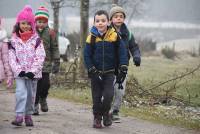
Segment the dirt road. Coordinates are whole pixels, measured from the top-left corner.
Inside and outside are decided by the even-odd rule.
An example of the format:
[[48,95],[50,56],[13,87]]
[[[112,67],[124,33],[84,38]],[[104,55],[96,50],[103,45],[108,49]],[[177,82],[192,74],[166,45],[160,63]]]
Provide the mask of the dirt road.
[[33,118],[35,127],[25,127],[24,125],[21,127],[15,127],[10,124],[14,117],[14,107],[15,99],[14,94],[7,90],[2,91],[2,88],[0,91],[0,134],[200,134],[200,132],[196,132],[192,130],[188,130],[183,128],[174,127],[170,126],[166,126],[145,121],[133,118],[127,117],[123,117],[121,123],[114,123],[111,127],[100,129],[96,129],[92,128],[92,119],[91,108],[88,106],[80,104],[76,104],[69,102],[57,99],[51,98],[48,99],[49,105],[49,109],[50,109],[48,113],[41,113],[40,116],[34,116]]

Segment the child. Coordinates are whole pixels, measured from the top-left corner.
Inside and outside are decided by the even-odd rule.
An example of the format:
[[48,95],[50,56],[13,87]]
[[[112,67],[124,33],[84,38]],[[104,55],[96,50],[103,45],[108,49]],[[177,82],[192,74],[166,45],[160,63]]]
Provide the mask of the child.
[[115,76],[114,74],[117,60],[115,50],[117,47],[117,52],[119,52],[119,64],[121,72],[119,73],[123,73],[125,74],[127,70],[127,63],[128,61],[125,46],[118,37],[117,34],[114,29],[108,26],[109,24],[109,19],[108,14],[105,10],[100,10],[95,13],[94,18],[94,25],[91,29],[91,34],[87,37],[86,44],[84,51],[84,59],[89,75],[91,79],[91,88],[93,104],[93,112],[94,118],[93,127],[96,128],[102,128],[102,123],[101,125],[102,118],[103,116],[103,122],[104,126],[108,126],[112,125],[111,115],[109,113],[110,110],[113,97],[114,91],[113,83]]
[[[123,8],[115,5],[115,6],[111,8],[110,12],[110,16],[111,26],[113,26],[121,37],[125,44],[127,49],[127,55],[128,61],[130,58],[130,52],[133,58],[133,61],[134,63],[137,67],[140,66],[141,60],[140,56],[141,57],[139,48],[137,44],[136,45],[135,40],[132,33],[129,31],[125,23],[124,23],[126,15]],[[122,101],[123,96],[125,92],[126,78],[125,79],[122,84],[120,83],[116,83],[115,84],[115,88],[113,104],[112,108],[113,110],[112,114],[113,120],[118,120],[120,119],[118,114]],[[119,86],[119,84],[121,84],[122,87]]]
[[[46,54],[46,56],[44,64],[42,71],[42,78],[38,81],[37,88],[36,98],[35,102],[35,106],[34,115],[39,115],[39,103],[40,101],[41,110],[42,112],[46,112],[48,111],[48,107],[47,102],[46,100],[48,95],[48,91],[50,87],[50,82],[49,75],[52,71],[52,73],[57,73],[59,70],[60,60],[59,47],[58,49],[57,38],[56,33],[48,27],[48,21],[49,15],[48,11],[45,7],[41,6],[42,7],[39,7],[35,14],[36,28],[36,30],[38,34],[43,41]],[[52,68],[52,64],[53,62],[53,66]]]
[[18,13],[15,26],[13,32],[12,38],[11,39],[11,43],[9,51],[9,57],[11,68],[14,74],[14,76],[16,80],[16,108],[15,106],[16,117],[14,121],[12,121],[12,124],[16,126],[21,126],[23,122],[23,117],[24,115],[26,127],[27,126],[33,126],[33,121],[31,117],[32,113],[33,114],[36,89],[38,79],[42,77],[42,72],[41,72],[43,64],[45,57],[45,51],[42,43],[41,42],[39,37],[35,31],[34,15],[30,6],[26,6]]
[[[0,27],[0,84],[3,80],[6,80],[7,88],[10,88],[12,86],[13,82],[13,75],[9,64],[8,53],[8,49],[7,38],[6,31]],[[1,27],[1,17],[0,19],[0,25]]]

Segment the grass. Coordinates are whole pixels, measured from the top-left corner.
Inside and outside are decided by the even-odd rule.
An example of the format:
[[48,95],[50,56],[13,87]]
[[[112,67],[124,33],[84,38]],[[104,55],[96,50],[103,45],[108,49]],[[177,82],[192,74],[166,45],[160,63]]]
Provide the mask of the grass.
[[[156,84],[161,81],[164,81],[172,77],[175,72],[182,73],[189,69],[196,67],[200,63],[199,58],[191,58],[185,57],[187,58],[173,60],[165,59],[161,57],[143,57],[142,60],[142,64],[140,68],[136,68],[133,64],[131,60],[130,61],[129,71],[129,75],[134,75],[138,80],[141,85],[146,88],[150,87]],[[192,129],[200,129],[200,120],[192,118],[192,116],[188,114],[180,114],[179,109],[167,109],[155,106],[156,107],[148,107],[142,106],[135,108],[130,108],[123,106],[121,111],[123,115],[128,116],[133,116],[142,119],[148,120],[159,123],[184,127]],[[92,103],[91,97],[91,93],[90,89],[86,88],[81,88],[76,85],[70,89],[66,89],[66,87],[54,88],[50,89],[50,96],[68,100],[69,101],[91,105]],[[188,99],[187,92],[185,89],[187,86],[191,95],[191,100],[196,106],[200,106],[200,82],[199,84],[200,78],[200,71],[196,71],[194,75],[189,77],[185,80],[180,82],[180,85],[175,94],[183,96],[186,99]]]

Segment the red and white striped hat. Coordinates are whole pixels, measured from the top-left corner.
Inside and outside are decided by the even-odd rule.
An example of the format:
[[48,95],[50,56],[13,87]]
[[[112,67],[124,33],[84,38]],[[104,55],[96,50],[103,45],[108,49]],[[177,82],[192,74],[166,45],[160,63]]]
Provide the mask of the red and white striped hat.
[[43,6],[42,6],[38,8],[35,14],[35,20],[37,21],[39,19],[46,19],[44,20],[48,21],[49,15],[48,9]]

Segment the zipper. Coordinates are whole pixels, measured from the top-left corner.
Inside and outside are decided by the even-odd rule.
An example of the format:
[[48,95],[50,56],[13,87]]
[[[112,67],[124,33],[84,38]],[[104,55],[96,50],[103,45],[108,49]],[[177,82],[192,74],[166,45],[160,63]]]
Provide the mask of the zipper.
[[104,74],[104,57],[105,53],[104,52],[104,38],[103,41],[103,69],[102,70]]

